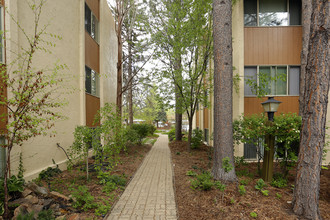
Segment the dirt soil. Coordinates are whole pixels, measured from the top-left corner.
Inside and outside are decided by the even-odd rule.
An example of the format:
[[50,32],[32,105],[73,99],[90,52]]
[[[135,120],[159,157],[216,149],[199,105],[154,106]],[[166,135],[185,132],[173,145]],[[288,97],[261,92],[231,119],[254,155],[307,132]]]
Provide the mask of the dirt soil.
[[[91,178],[87,181],[85,177],[86,173],[83,171],[84,165],[78,166],[71,170],[64,171],[56,177],[51,180],[49,185],[46,181],[42,181],[42,185],[46,187],[50,187],[50,191],[56,191],[65,195],[69,196],[71,193],[69,189],[74,183],[75,186],[80,185],[85,185],[88,187],[91,194],[95,198],[95,202],[100,203],[98,202],[104,203],[103,199],[109,201],[108,206],[112,207],[119,198],[124,190],[123,188],[119,188],[109,194],[102,192],[102,185],[98,184],[98,180],[95,172],[90,172]],[[129,183],[136,171],[140,166],[145,156],[149,151],[151,149],[151,145],[148,144],[140,146],[133,146],[127,147],[127,152],[121,152],[120,157],[120,162],[113,170],[112,174],[120,175],[124,175],[127,180],[127,184]],[[90,211],[75,210],[76,212],[80,212],[79,216],[81,220],[82,219],[103,219],[104,216],[95,216],[94,209],[88,210]],[[65,213],[65,210],[62,210],[63,214],[71,215],[69,213]],[[90,159],[89,163],[93,163],[93,159]],[[66,210],[71,210],[71,208]]]
[[[257,174],[257,163],[249,163],[235,168],[236,172],[240,170],[248,170],[251,176],[243,176],[239,177],[239,181],[245,179],[249,182],[246,186],[246,194],[241,196],[238,190],[238,184],[227,184],[224,193],[217,189],[212,189],[208,191],[204,191],[192,189],[190,181],[194,178],[186,175],[188,170],[194,171],[198,173],[211,170],[213,153],[210,147],[203,145],[200,149],[187,152],[187,147],[185,142],[171,142],[170,146],[172,157],[172,162],[174,166],[176,198],[179,220],[190,220],[235,219],[301,219],[292,212],[292,204],[291,204],[293,193],[292,186],[294,183],[294,170],[290,171],[289,182],[287,187],[279,189],[271,186],[267,184],[266,190],[269,190],[269,195],[265,196],[254,188],[256,181],[261,178]],[[330,170],[321,170],[320,200],[320,211],[323,219],[330,219],[330,192],[329,188],[330,182]],[[254,211],[258,217],[252,218],[249,214]],[[275,172],[279,172],[279,168],[277,164],[275,166]],[[276,193],[280,194],[281,198],[276,197]]]

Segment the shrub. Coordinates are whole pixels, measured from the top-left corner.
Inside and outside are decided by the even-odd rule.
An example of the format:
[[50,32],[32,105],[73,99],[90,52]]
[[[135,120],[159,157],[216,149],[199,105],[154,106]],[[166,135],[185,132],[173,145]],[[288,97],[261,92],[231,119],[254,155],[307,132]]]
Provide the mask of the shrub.
[[125,129],[124,134],[125,138],[128,144],[129,143],[134,144],[138,144],[140,139],[139,140],[139,135],[137,131],[138,130],[133,129],[130,127],[129,127]]
[[231,165],[229,157],[224,157],[222,160],[222,167],[226,173],[230,172],[233,168],[232,163]]
[[127,181],[125,178],[118,175],[112,175],[108,172],[99,171],[97,178],[99,179],[99,183],[102,184],[108,184],[106,183],[111,182],[117,185],[121,186],[125,186]]
[[245,195],[246,194],[246,190],[244,185],[239,185],[239,189],[238,190],[240,194],[241,195]]
[[251,212],[250,215],[252,218],[257,218],[258,216],[256,212]]
[[112,182],[106,182],[102,190],[102,191],[106,193],[110,193],[115,190],[117,189],[117,187],[116,183]]
[[213,179],[210,173],[209,172],[205,172],[201,174],[196,176],[196,179],[191,180],[191,186],[193,189],[197,189],[204,190],[206,191],[211,189],[212,188],[214,184]]
[[[24,188],[24,179],[18,177],[14,175],[7,180],[7,184],[9,195],[13,196],[15,194],[23,192]],[[0,178],[0,201],[2,202],[4,198],[4,179],[2,178]]]
[[53,214],[53,212],[50,208],[49,210],[44,210],[38,213],[38,220],[55,220],[55,218]]
[[297,160],[297,157],[299,146],[301,123],[301,117],[295,114],[283,114],[279,116],[274,116],[274,121],[272,126],[265,122],[267,121],[265,115],[261,114],[259,115],[243,116],[238,120],[233,121],[233,137],[236,144],[241,143],[252,144],[256,146],[256,151],[258,155],[258,168],[260,171],[260,161],[263,157],[261,149],[263,145],[264,139],[263,139],[266,134],[273,134],[276,138],[276,145],[275,152],[277,157],[282,159],[280,163],[282,171],[285,176],[288,174],[288,170],[292,168]]
[[139,143],[142,143],[142,139],[148,136],[150,134],[151,130],[153,135],[152,127],[151,129],[152,124],[151,126],[147,124],[134,124],[130,127],[137,132],[139,140]]
[[268,196],[269,195],[269,191],[267,190],[261,190],[261,191],[264,196]]
[[249,183],[249,180],[247,179],[243,179],[238,182],[242,185],[246,185],[245,186]]
[[92,196],[88,190],[87,186],[86,186],[81,185],[76,188],[73,187],[69,190],[72,192],[72,196],[74,199],[73,207],[76,208],[82,209],[82,210],[86,211],[89,209],[91,209],[96,207],[96,203],[94,201],[94,197]]
[[186,172],[187,177],[188,176],[197,176],[197,173],[195,171],[189,170]]
[[260,190],[261,191],[266,185],[266,184],[263,179],[259,179],[258,181],[257,179],[257,184],[255,185],[255,189]]
[[225,189],[226,187],[226,185],[221,183],[220,181],[216,181],[214,184],[215,188],[219,189],[222,193]]
[[288,182],[286,178],[284,177],[283,176],[281,173],[275,173],[273,177],[273,179],[270,184],[272,186],[278,188],[283,188],[287,186],[287,182]]
[[245,169],[241,170],[236,170],[236,175],[239,177],[245,176],[248,177],[253,178],[253,174],[248,171],[248,169]]
[[281,199],[282,197],[283,196],[279,193],[276,193],[276,198]]
[[196,129],[194,129],[192,134],[191,143],[191,147],[192,149],[196,149],[199,148],[203,141],[203,134],[202,130]]
[[47,169],[40,172],[39,175],[39,179],[48,181],[49,179],[50,181],[51,177],[55,177],[56,176],[62,172],[58,167],[58,166],[54,168],[50,167],[47,168]]
[[168,133],[168,137],[170,142],[174,140],[175,140],[175,128],[172,128]]

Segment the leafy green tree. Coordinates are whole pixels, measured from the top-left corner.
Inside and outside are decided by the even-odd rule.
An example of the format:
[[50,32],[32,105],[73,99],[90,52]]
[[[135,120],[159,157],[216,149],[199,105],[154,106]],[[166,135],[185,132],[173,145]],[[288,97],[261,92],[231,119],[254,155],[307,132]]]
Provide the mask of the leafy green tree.
[[[9,15],[17,25],[19,30],[25,38],[27,47],[21,49],[14,60],[6,66],[2,66],[0,73],[1,86],[0,95],[0,104],[5,107],[6,111],[1,116],[2,120],[6,122],[6,130],[2,130],[0,134],[7,138],[7,143],[3,146],[7,148],[7,162],[4,174],[4,190],[5,194],[4,207],[5,209],[4,218],[8,218],[9,213],[8,208],[8,197],[7,180],[9,171],[11,152],[13,147],[22,145],[26,141],[33,137],[41,135],[47,135],[49,129],[53,127],[56,120],[66,118],[57,110],[65,104],[64,100],[58,99],[59,92],[58,90],[62,80],[60,73],[66,66],[60,65],[55,65],[51,70],[39,69],[33,65],[37,51],[39,53],[45,52],[46,56],[50,51],[48,48],[44,48],[43,45],[54,45],[54,43],[46,41],[45,37],[59,38],[58,36],[47,33],[46,30],[47,26],[40,27],[39,23],[42,9],[47,0],[41,0],[36,3],[36,1],[26,1],[34,16],[31,20],[34,24],[31,37],[13,16]],[[7,91],[11,94],[7,96]]]
[[212,45],[212,37],[211,14],[212,9],[211,0],[177,0],[173,1],[160,0],[149,2],[152,16],[150,23],[152,39],[156,46],[155,57],[161,61],[162,65],[157,71],[158,77],[167,79],[174,84],[173,90],[166,89],[176,96],[179,95],[180,101],[176,103],[176,112],[187,114],[189,123],[188,142],[189,149],[190,149],[192,132],[192,121],[197,108],[198,103],[204,99],[205,95],[210,92],[212,85],[211,69],[209,65],[213,50]]

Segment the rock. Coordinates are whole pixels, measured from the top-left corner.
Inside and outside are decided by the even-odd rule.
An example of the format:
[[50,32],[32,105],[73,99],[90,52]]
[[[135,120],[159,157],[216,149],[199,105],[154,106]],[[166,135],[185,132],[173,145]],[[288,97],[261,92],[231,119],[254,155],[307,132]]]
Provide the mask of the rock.
[[59,208],[59,204],[53,204],[50,206],[50,210],[51,209],[55,211],[57,211]]
[[43,204],[45,210],[48,210],[53,202],[55,200],[51,199],[45,199],[42,204]]
[[48,195],[48,190],[45,188],[44,187],[40,187],[34,183],[33,182],[29,182],[27,185],[28,188],[34,192],[39,195],[46,196]]
[[79,214],[75,214],[77,213],[71,215],[66,219],[69,220],[80,220],[80,218]]
[[50,195],[50,196],[61,199],[61,200],[68,201],[70,200],[70,198],[60,193],[53,191],[49,193]]
[[30,207],[30,205],[25,203],[22,204],[14,210],[14,215],[13,219],[16,220],[19,214],[20,216],[20,214],[23,215],[30,213],[28,211],[28,210]]
[[26,187],[22,193],[22,196],[25,197],[31,194],[33,192],[29,189],[27,188]]
[[43,210],[43,205],[33,205],[32,207],[28,208],[28,212],[30,213],[34,213],[34,217],[37,219],[39,212]]
[[38,204],[39,200],[37,197],[31,195],[27,195],[29,196],[25,197],[25,201],[32,204]]

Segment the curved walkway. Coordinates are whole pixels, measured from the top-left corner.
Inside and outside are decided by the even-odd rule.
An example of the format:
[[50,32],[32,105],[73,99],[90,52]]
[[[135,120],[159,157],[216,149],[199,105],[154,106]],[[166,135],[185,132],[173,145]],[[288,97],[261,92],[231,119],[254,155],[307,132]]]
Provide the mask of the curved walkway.
[[168,139],[166,135],[161,135],[158,139],[144,160],[141,166],[137,171],[130,183],[129,183],[121,197],[112,210],[107,220],[127,220],[125,219],[147,220],[151,219],[156,220],[176,220],[176,206],[173,185],[173,175],[170,157],[170,151],[168,147]]

